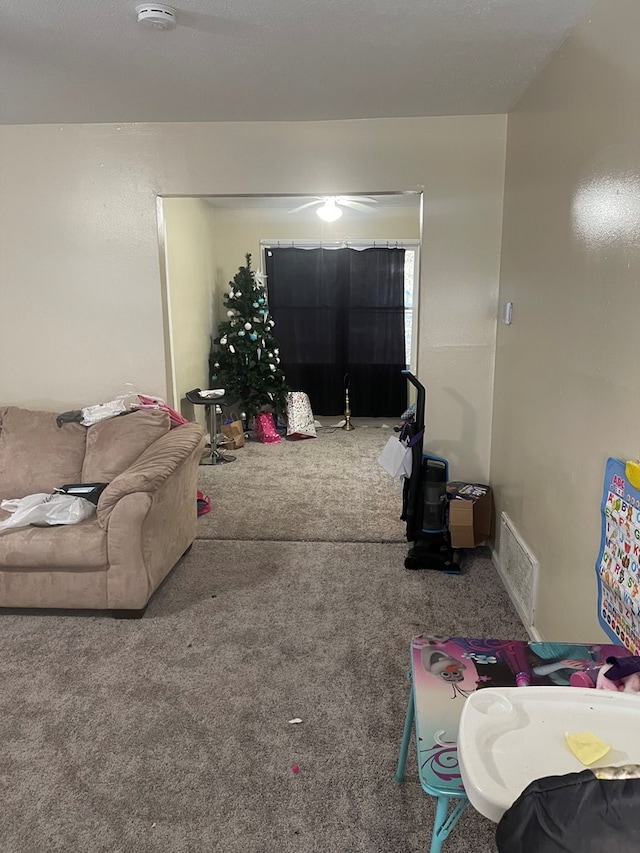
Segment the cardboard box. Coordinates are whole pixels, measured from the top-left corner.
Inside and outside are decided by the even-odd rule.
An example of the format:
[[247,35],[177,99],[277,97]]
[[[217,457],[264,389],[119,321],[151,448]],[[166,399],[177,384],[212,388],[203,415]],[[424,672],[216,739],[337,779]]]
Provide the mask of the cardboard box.
[[476,483],[450,482],[447,486],[447,496],[449,500],[449,528],[452,548],[474,548],[487,539],[491,531],[492,509],[492,494],[490,486]]

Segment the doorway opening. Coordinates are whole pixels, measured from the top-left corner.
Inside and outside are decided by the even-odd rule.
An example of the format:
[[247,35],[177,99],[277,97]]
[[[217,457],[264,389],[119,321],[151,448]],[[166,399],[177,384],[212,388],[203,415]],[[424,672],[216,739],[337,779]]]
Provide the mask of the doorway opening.
[[305,203],[311,197],[302,195],[222,196],[172,196],[158,198],[158,211],[163,298],[168,403],[192,418],[193,414],[184,399],[186,391],[196,387],[211,388],[209,355],[220,321],[226,316],[223,299],[230,282],[248,253],[252,255],[254,268],[264,270],[263,248],[274,240],[270,235],[279,234],[281,243],[363,246],[402,246],[405,251],[405,292],[404,313],[406,362],[414,369],[417,359],[417,305],[419,281],[422,211],[422,192],[409,192],[367,194],[377,201],[374,214],[346,207],[339,222],[329,223],[321,220],[312,209],[292,214],[293,209]]

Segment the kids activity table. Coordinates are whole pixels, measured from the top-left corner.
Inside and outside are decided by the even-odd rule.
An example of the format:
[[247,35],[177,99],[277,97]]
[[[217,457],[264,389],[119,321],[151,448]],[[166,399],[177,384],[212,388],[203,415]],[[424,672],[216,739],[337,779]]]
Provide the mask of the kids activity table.
[[442,845],[466,809],[468,802],[460,774],[457,750],[459,720],[465,700],[471,693],[484,687],[506,687],[536,685],[568,686],[572,674],[602,665],[608,656],[621,656],[621,651],[627,653],[621,645],[548,643],[463,637],[443,638],[421,635],[412,640],[410,650],[411,663],[410,676],[411,686],[395,780],[403,782],[411,734],[414,728],[420,782],[424,791],[437,799],[430,853],[440,853]]

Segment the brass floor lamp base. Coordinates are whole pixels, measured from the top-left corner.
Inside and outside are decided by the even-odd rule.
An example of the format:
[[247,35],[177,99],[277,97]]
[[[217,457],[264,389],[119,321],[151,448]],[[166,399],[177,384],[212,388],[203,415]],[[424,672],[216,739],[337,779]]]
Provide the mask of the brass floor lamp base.
[[355,426],[351,422],[351,412],[350,407],[349,394],[348,389],[345,389],[345,409],[344,411],[345,423],[341,428],[346,431],[351,431],[355,429]]

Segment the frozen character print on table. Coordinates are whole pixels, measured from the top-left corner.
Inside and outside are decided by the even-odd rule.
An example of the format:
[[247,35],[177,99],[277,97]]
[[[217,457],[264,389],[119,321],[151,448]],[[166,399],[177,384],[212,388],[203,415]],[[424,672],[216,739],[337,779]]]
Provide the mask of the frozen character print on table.
[[422,648],[421,653],[422,664],[425,670],[435,675],[448,684],[452,685],[452,699],[458,694],[465,697],[471,692],[460,687],[458,684],[464,680],[466,665],[440,649],[427,646]]

